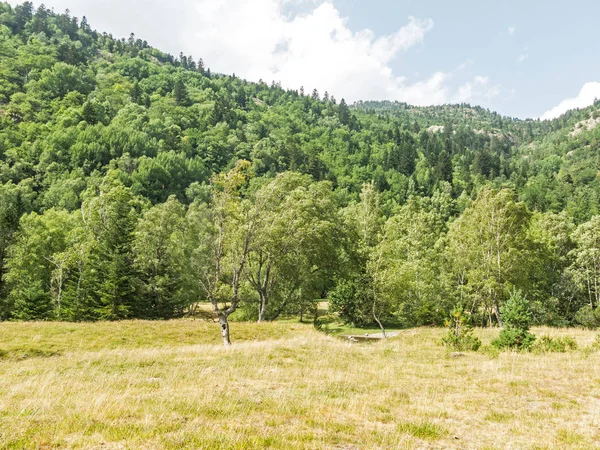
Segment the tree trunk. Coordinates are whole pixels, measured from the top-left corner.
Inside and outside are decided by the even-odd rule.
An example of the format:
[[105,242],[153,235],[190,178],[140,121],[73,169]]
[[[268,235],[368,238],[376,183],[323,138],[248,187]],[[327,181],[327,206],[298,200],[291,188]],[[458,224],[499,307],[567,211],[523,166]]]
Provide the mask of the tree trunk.
[[263,292],[259,292],[259,309],[258,322],[262,322],[266,320],[267,303],[268,303],[267,297]]
[[372,314],[374,319],[378,325],[381,330],[384,339],[387,338],[386,331],[376,312],[376,297],[373,303]]
[[227,346],[231,345],[229,330],[229,326],[228,319],[227,315],[221,313],[221,314],[218,315],[219,323],[223,340],[224,345]]
[[503,323],[500,312],[499,306],[497,302],[496,302],[494,306],[494,313],[496,316],[498,323],[500,327],[503,327]]

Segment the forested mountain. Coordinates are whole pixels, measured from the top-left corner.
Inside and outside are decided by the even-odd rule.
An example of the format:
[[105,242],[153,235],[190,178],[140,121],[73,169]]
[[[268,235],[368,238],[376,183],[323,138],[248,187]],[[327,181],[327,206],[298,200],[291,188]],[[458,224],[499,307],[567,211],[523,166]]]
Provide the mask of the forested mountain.
[[600,320],[600,216],[600,125],[600,102],[552,121],[517,120],[464,104],[421,108],[393,102],[362,102],[351,105],[326,93],[285,90],[275,83],[255,83],[211,72],[200,58],[167,55],[134,36],[123,40],[93,30],[86,21],[25,3],[15,8],[0,2],[0,314],[3,319],[88,320],[131,318],[169,318],[187,314],[200,299],[212,301],[226,333],[228,315],[269,321],[290,314],[310,314],[319,298],[326,297],[343,318],[358,324],[380,321],[404,325],[439,324],[457,304],[468,311],[476,324],[501,321],[499,309],[511,291],[519,290],[530,299],[538,323],[596,325]]

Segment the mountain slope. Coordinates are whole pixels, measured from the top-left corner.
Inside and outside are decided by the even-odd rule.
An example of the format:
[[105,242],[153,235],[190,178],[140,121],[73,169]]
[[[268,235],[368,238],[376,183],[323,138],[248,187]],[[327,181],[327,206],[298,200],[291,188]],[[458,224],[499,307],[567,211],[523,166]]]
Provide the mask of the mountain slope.
[[[600,104],[568,113],[552,121],[518,120],[466,104],[420,107],[390,102],[360,102],[352,106],[325,93],[286,90],[274,83],[251,83],[233,76],[211,73],[202,60],[165,54],[132,35],[125,41],[93,30],[86,21],[40,7],[35,12],[28,2],[14,8],[0,2],[0,298],[0,316],[26,319],[54,317],[70,301],[69,317],[79,320],[132,317],[159,318],[172,317],[206,293],[197,286],[189,288],[184,262],[191,260],[192,245],[182,237],[193,227],[185,221],[213,210],[212,198],[225,190],[239,208],[255,205],[265,186],[282,189],[277,183],[291,183],[295,197],[281,197],[311,214],[286,217],[287,210],[271,205],[274,237],[264,238],[262,245],[272,245],[296,237],[276,219],[283,217],[309,232],[336,231],[332,239],[313,240],[337,246],[333,252],[298,244],[293,250],[279,248],[289,265],[279,269],[290,279],[299,260],[310,275],[300,287],[290,282],[288,295],[278,291],[276,317],[283,311],[304,314],[306,305],[315,310],[315,298],[341,286],[342,277],[364,285],[370,252],[386,235],[387,226],[400,241],[417,219],[432,225],[432,234],[420,235],[428,256],[437,256],[448,231],[480,197],[487,201],[503,188],[501,199],[516,197],[515,211],[523,217],[535,213],[561,213],[571,225],[585,224],[600,212],[599,125]],[[387,316],[395,320],[406,313],[405,324],[441,323],[450,304],[463,295],[443,286],[422,304],[397,306]],[[566,294],[558,307],[543,306],[554,314],[572,322],[574,311]],[[444,279],[444,262],[418,261],[428,268],[432,282]],[[527,287],[540,302],[559,294],[536,282]],[[366,209],[371,198],[375,217],[358,224],[358,202]],[[513,280],[500,283],[497,307],[503,301]],[[399,244],[385,254],[391,257],[412,254]],[[156,253],[151,255],[143,244],[155,237]],[[357,297],[370,297],[355,286],[345,286]],[[248,295],[249,305],[265,294],[259,290]],[[357,229],[373,219],[372,227],[360,234]],[[231,177],[241,178],[228,189],[224,187]],[[565,256],[561,271],[573,261]],[[312,258],[323,257],[317,270]],[[89,283],[85,291],[76,279]],[[393,292],[413,292],[404,286]],[[256,262],[262,270],[262,253]],[[183,241],[191,247],[176,247]]]

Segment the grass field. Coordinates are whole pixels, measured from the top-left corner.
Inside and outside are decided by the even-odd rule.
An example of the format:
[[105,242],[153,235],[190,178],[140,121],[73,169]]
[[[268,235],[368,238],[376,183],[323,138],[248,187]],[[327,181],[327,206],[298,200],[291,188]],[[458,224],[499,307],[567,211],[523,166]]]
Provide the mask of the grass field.
[[[299,324],[232,324],[233,347],[222,348],[216,324],[197,321],[78,324],[34,323],[0,323],[0,448],[22,449],[77,448],[114,449],[210,448],[235,449],[269,448],[282,449],[516,449],[600,449],[600,352],[584,350],[592,344],[597,333],[579,330],[534,329],[537,334],[568,334],[577,340],[580,350],[555,354],[469,353],[456,358],[438,344],[444,330],[430,329],[403,330],[397,338],[370,344],[352,344]],[[499,331],[476,330],[486,345]]]

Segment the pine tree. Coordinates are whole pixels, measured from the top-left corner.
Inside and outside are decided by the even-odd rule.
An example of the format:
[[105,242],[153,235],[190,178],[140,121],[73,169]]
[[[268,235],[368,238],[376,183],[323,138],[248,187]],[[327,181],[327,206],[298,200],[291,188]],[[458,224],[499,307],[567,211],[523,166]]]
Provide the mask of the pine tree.
[[177,105],[185,105],[187,102],[187,91],[186,87],[184,83],[181,79],[178,79],[175,84],[173,91],[173,94]]
[[350,120],[350,112],[348,107],[345,101],[346,100],[342,98],[339,105],[338,110],[338,117],[340,122],[345,125],[348,125]]

